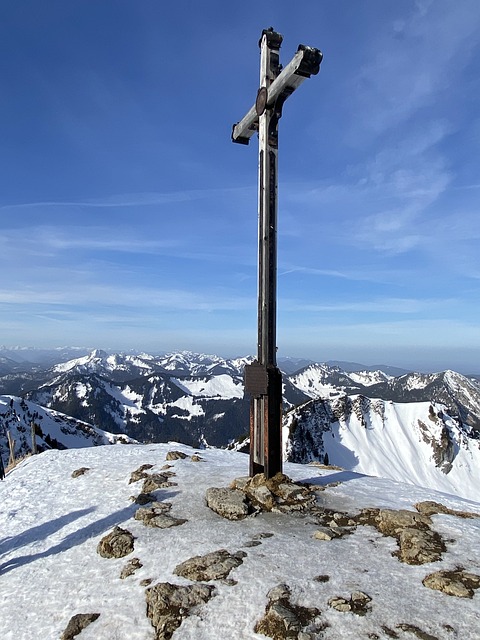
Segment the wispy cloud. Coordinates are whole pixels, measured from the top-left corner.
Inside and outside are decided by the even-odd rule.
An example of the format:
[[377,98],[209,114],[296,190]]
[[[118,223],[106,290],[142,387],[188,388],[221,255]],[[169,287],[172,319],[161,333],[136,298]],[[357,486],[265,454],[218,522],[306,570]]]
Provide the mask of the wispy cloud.
[[281,307],[283,311],[288,312],[329,313],[338,314],[342,313],[359,314],[392,314],[397,315],[420,314],[426,311],[430,314],[434,314],[436,310],[442,310],[459,302],[454,299],[435,299],[397,298],[383,297],[385,298],[368,299],[357,301],[345,301],[332,303],[326,302],[316,302],[308,303],[291,300],[281,300]]
[[130,307],[145,310],[149,308],[160,309],[164,311],[202,311],[206,312],[221,311],[236,311],[254,308],[254,298],[236,296],[223,292],[198,292],[186,289],[168,289],[138,286],[134,288],[128,287],[121,284],[112,286],[88,284],[69,286],[66,281],[62,287],[53,288],[49,286],[42,288],[22,286],[10,289],[0,289],[0,304],[17,305],[56,305],[74,307],[86,307],[92,309],[111,306],[121,308]]
[[389,31],[380,31],[371,43],[371,61],[364,65],[356,83],[354,99],[352,106],[356,111],[356,116],[361,118],[365,130],[378,135],[407,120],[420,109],[432,103],[440,92],[446,89],[451,81],[469,61],[480,32],[480,15],[478,4],[473,0],[453,4],[445,1],[417,3],[414,10],[401,20],[393,22]]
[[71,201],[42,201],[5,204],[0,205],[0,211],[12,211],[20,209],[66,208],[100,208],[149,207],[181,202],[189,202],[219,196],[226,196],[230,197],[249,194],[253,191],[253,187],[247,187],[219,188],[191,189],[171,192],[153,192],[122,194],[117,194],[102,198]]

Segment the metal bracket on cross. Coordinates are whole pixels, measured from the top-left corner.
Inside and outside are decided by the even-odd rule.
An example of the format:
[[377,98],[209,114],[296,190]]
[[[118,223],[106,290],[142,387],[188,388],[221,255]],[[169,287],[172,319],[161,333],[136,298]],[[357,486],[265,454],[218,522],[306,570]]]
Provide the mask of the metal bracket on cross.
[[307,78],[318,73],[323,56],[319,49],[301,45],[288,65],[282,69],[279,59],[279,51],[283,37],[272,29],[263,30],[259,45],[261,50],[260,71],[260,85],[254,104],[243,118],[232,128],[232,142],[248,144],[254,133],[258,131],[259,137],[259,215],[258,322],[257,360],[245,368],[245,390],[251,395],[250,418],[250,474],[263,473],[268,478],[282,471],[281,420],[282,392],[282,378],[276,362],[276,290],[277,256],[278,122],[281,116],[284,102]]

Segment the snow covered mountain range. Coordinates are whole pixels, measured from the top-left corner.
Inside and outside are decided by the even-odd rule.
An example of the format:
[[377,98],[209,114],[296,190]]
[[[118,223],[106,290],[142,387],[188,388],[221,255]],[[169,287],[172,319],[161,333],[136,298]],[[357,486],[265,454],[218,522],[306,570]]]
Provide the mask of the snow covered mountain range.
[[[296,462],[325,461],[352,470],[433,487],[475,499],[480,475],[480,382],[449,370],[434,374],[407,373],[395,377],[382,370],[346,371],[338,366],[310,363],[298,371],[284,374],[284,436],[285,458]],[[191,446],[226,446],[247,436],[249,400],[244,397],[243,369],[249,358],[227,360],[219,357],[183,352],[157,356],[146,354],[111,354],[96,349],[88,354],[48,366],[28,366],[0,375],[0,391],[3,405],[26,403],[29,408],[24,420],[21,410],[16,410],[22,435],[15,436],[23,451],[28,447],[31,420],[29,414],[45,415],[45,411],[56,412],[56,420],[73,420],[107,434],[100,436],[112,442],[112,434],[123,434],[142,442],[180,441]],[[5,431],[13,423],[0,414],[0,449],[4,459],[7,450]],[[48,436],[62,446],[72,446],[61,440],[57,429]],[[291,360],[286,367],[291,370]]]

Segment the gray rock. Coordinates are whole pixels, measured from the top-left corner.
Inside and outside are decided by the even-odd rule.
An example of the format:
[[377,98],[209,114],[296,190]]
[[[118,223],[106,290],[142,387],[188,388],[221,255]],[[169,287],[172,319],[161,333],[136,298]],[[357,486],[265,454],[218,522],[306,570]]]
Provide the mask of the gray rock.
[[399,550],[396,554],[402,562],[412,565],[419,565],[440,560],[443,552],[446,551],[446,547],[441,538],[437,533],[429,529],[423,530],[424,529],[406,528],[401,530],[398,536]]
[[174,585],[169,583],[161,583],[146,589],[147,615],[156,631],[156,640],[169,640],[174,632],[181,624],[183,619],[187,617],[192,609],[206,603],[215,594],[213,585],[196,584],[185,586]]
[[247,484],[248,484],[250,480],[250,476],[242,476],[244,477],[239,477],[234,479],[231,484],[230,487],[234,489],[238,489],[245,492],[245,488]]
[[156,502],[154,506],[148,507],[140,507],[135,514],[134,518],[143,522],[145,526],[155,527],[163,529],[181,525],[187,522],[187,519],[175,518],[167,513],[171,507],[171,503],[164,503]]
[[184,453],[180,451],[168,451],[166,455],[166,460],[169,461],[181,459],[184,459],[188,457],[187,454]]
[[223,488],[208,488],[206,494],[206,501],[208,507],[221,516],[230,520],[240,520],[245,518],[249,513],[249,507],[246,501],[245,496],[241,491],[235,489]]
[[161,488],[166,488],[172,486],[176,486],[175,483],[169,482],[167,474],[150,474],[145,478],[141,493],[147,494]]
[[420,514],[417,512],[406,510],[400,510],[380,509],[378,516],[379,520],[378,525],[379,530],[386,535],[394,536],[405,528],[417,528],[428,529],[432,523],[431,517]]
[[320,611],[315,608],[308,608],[293,604],[289,601],[291,592],[289,586],[283,583],[271,589],[267,595],[269,601],[262,619],[257,622],[254,629],[256,633],[263,634],[276,640],[297,639],[301,638],[305,640],[319,637],[316,632],[320,631],[327,626],[319,621]]
[[462,569],[457,569],[452,571],[445,570],[435,572],[426,576],[422,582],[428,588],[441,591],[451,596],[467,598],[472,598],[474,594],[474,590],[480,588],[480,576],[478,575],[466,572]]
[[138,558],[133,558],[127,562],[127,564],[123,568],[120,574],[120,579],[124,579],[135,573],[139,569],[143,566]]
[[61,640],[71,640],[90,624],[99,618],[100,613],[83,613],[74,615],[70,620],[64,632],[62,633]]
[[112,532],[100,540],[97,547],[97,551],[103,558],[119,558],[124,557],[134,551],[134,536],[128,531],[116,526]]
[[152,582],[153,580],[151,578],[147,578],[140,581],[140,586],[149,586]]
[[129,484],[136,482],[141,479],[143,479],[149,475],[149,474],[146,473],[146,470],[150,469],[154,466],[151,464],[146,464],[142,465],[136,470],[132,472],[129,482]]
[[393,554],[401,561],[408,564],[417,565],[440,560],[442,553],[446,551],[445,543],[439,534],[430,528],[432,522],[431,518],[427,515],[407,510],[371,509],[364,509],[356,519],[359,524],[368,524],[374,526],[382,533],[396,538],[399,545],[399,550]]
[[132,499],[136,504],[143,505],[156,501],[156,497],[153,494],[149,493],[140,493],[137,497],[132,496],[131,500]]
[[369,611],[370,607],[371,597],[362,591],[353,592],[349,600],[338,596],[332,598],[328,601],[328,605],[335,610],[342,612],[351,612],[357,615],[363,616]]
[[332,529],[327,527],[321,527],[314,532],[313,537],[315,539],[325,541],[330,541],[336,538],[340,537],[340,535]]
[[291,589],[286,583],[282,583],[269,590],[267,597],[270,602],[276,602],[280,600],[289,600],[291,593]]
[[258,540],[270,538],[274,536],[274,534],[270,532],[261,532],[252,536],[253,541],[254,540]]
[[480,514],[473,512],[469,512],[454,510],[447,507],[440,503],[432,501],[424,501],[418,503],[414,505],[417,510],[421,514],[429,516],[437,514],[444,514],[451,515],[462,518],[467,519],[476,518],[480,517]]
[[185,561],[177,566],[174,571],[174,574],[195,581],[206,581],[223,579],[227,578],[232,569],[236,568],[243,562],[242,557],[245,557],[245,553],[239,552],[235,554],[231,554],[227,551],[223,549],[209,553],[203,556],[196,556]]
[[90,470],[90,469],[86,467],[82,467],[78,469],[73,471],[71,475],[72,478],[76,478],[80,476],[85,474],[86,472]]

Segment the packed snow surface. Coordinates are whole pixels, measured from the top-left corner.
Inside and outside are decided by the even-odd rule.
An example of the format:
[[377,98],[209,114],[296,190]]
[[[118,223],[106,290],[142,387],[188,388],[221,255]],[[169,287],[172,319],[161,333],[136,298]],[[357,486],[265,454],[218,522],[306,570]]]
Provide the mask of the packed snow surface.
[[230,376],[226,374],[222,374],[210,378],[200,377],[180,379],[172,378],[172,381],[181,389],[190,395],[198,397],[216,398],[217,397],[223,399],[243,398],[244,394],[243,385],[241,382],[237,382]]
[[[266,639],[253,631],[256,622],[263,616],[269,589],[285,582],[292,590],[291,602],[319,609],[327,627],[318,637],[327,640],[352,640],[391,637],[413,639],[412,631],[402,631],[400,625],[410,625],[422,631],[422,638],[477,640],[480,636],[479,590],[471,599],[453,597],[424,587],[421,580],[432,571],[458,567],[479,575],[480,563],[477,552],[480,530],[480,519],[463,519],[450,515],[433,515],[433,526],[448,542],[442,561],[419,566],[405,565],[392,555],[397,543],[368,526],[359,526],[353,534],[327,543],[311,537],[318,527],[310,516],[268,513],[236,522],[225,520],[206,507],[204,498],[207,487],[227,487],[233,478],[248,475],[248,456],[230,451],[209,449],[200,452],[202,462],[192,461],[193,449],[173,443],[152,445],[121,445],[62,451],[51,450],[25,460],[0,483],[0,618],[2,622],[2,640],[58,640],[73,614],[97,612],[101,616],[80,633],[81,640],[154,640],[155,632],[146,616],[144,580],[187,585],[191,582],[172,573],[177,565],[187,559],[221,549],[247,552],[242,564],[229,575],[235,582],[214,581],[217,595],[182,622],[173,640]],[[363,507],[412,509],[419,500],[434,500],[454,509],[480,512],[480,504],[408,485],[345,471],[286,463],[284,471],[295,480],[326,486],[317,496],[320,506],[354,514]],[[129,497],[140,492],[142,482],[129,484],[131,472],[146,463],[154,465],[148,472],[159,472],[165,464],[166,454],[170,449],[181,449],[190,457],[171,462],[175,486],[156,491],[157,500],[172,502],[172,515],[189,520],[184,525],[167,529],[149,528],[133,518],[136,508]],[[123,559],[104,559],[96,552],[97,543],[117,525],[130,530],[135,537],[135,551]],[[370,610],[363,616],[333,610],[327,603],[334,595],[349,598],[353,591],[363,591],[372,598]],[[143,566],[128,578],[119,579],[120,572],[130,558],[138,557]],[[258,546],[248,546],[254,536],[265,533],[274,535],[258,539]],[[73,479],[72,472],[84,466],[89,470]],[[385,635],[385,629],[396,630],[397,636]]]

